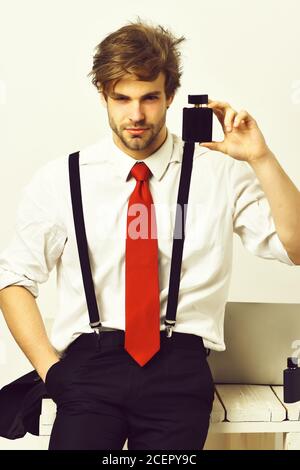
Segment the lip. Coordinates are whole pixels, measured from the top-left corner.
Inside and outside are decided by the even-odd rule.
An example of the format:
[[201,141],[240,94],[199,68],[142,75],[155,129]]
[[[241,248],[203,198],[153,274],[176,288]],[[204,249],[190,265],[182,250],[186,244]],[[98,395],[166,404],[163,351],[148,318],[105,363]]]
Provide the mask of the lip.
[[149,129],[145,128],[147,129],[140,129],[136,128],[138,129],[126,129],[129,133],[135,135],[139,135],[143,133],[147,130]]

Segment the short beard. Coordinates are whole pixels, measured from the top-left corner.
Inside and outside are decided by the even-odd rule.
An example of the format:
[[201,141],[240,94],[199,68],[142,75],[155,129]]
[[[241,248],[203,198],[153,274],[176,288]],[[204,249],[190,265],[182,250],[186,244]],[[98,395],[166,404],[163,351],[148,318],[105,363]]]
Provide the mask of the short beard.
[[[166,110],[159,123],[154,126],[149,126],[149,128],[146,132],[149,134],[147,138],[140,136],[131,136],[127,139],[123,135],[125,128],[118,129],[115,123],[111,117],[108,112],[109,124],[112,130],[117,136],[123,144],[127,149],[136,151],[140,150],[144,150],[151,146],[151,145],[157,138],[161,130],[166,122]],[[145,123],[140,122],[132,127],[138,127],[138,125],[145,128]]]

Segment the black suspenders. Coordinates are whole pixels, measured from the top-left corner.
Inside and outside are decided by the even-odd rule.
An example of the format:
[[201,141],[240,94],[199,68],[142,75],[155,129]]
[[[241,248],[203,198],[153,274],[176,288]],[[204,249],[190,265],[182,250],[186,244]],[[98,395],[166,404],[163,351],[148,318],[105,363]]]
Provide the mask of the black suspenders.
[[[180,179],[177,202],[174,232],[170,273],[168,298],[165,323],[167,337],[172,337],[172,328],[175,326],[177,309],[183,249],[185,234],[185,226],[189,192],[195,142],[185,142],[184,147]],[[73,215],[77,244],[83,281],[84,288],[91,328],[99,332],[102,326],[95,293],[88,252],[88,247],[84,220],[81,189],[79,163],[80,152],[79,151],[69,155],[68,161],[69,167],[69,177]]]

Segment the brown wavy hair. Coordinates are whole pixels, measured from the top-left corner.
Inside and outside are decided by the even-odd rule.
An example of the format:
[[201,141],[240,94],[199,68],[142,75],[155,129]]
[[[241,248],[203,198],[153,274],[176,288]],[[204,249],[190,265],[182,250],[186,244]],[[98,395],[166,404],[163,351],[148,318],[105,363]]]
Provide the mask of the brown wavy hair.
[[167,99],[175,93],[177,88],[181,86],[180,79],[182,73],[180,61],[180,53],[177,48],[180,43],[185,40],[184,36],[177,38],[168,30],[161,25],[155,26],[147,24],[139,18],[136,22],[131,22],[105,37],[104,40],[95,47],[95,53],[93,57],[93,66],[87,77],[92,76],[92,83],[103,94],[106,100],[112,82],[116,85],[117,81],[128,74],[134,74],[138,80],[149,81],[154,81],[161,71],[165,74],[165,93]]

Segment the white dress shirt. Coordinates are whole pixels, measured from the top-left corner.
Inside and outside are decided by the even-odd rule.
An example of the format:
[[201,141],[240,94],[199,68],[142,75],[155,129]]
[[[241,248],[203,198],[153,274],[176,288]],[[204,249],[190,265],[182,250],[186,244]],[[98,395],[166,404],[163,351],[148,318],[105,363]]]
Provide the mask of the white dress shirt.
[[[237,233],[246,249],[260,257],[294,265],[277,235],[268,202],[250,165],[217,151],[212,151],[195,144],[195,150],[186,222],[186,229],[175,331],[203,336],[205,347],[220,351],[225,349],[223,333],[224,315],[232,268],[233,232]],[[81,333],[91,332],[76,241],[70,195],[67,154],[48,162],[37,170],[24,189],[18,210],[14,236],[8,246],[0,254],[0,289],[10,285],[24,286],[37,298],[38,284],[47,281],[50,272],[56,265],[58,305],[50,340],[56,349],[61,352]],[[103,326],[125,330],[125,243],[128,201],[137,181],[132,177],[128,178],[130,170],[137,161],[117,148],[110,135],[80,151],[80,172],[84,214],[91,266],[97,301]],[[148,181],[155,207],[158,233],[161,327],[163,331],[167,304],[174,223],[184,141],[168,131],[167,139],[157,151],[144,160],[153,174]]]

